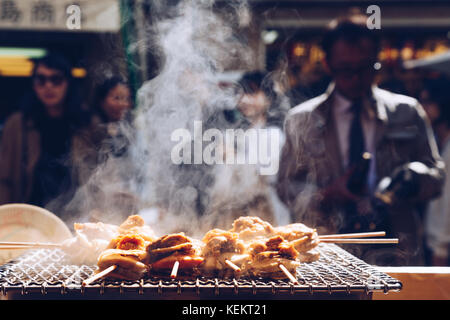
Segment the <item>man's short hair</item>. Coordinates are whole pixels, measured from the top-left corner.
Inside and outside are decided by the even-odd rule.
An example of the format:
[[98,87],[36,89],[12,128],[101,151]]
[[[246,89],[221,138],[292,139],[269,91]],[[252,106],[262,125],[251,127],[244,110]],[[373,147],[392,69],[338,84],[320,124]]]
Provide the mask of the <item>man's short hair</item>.
[[331,21],[327,27],[322,42],[322,48],[325,54],[327,61],[331,55],[331,51],[335,43],[339,40],[343,40],[349,43],[356,44],[363,39],[368,39],[373,42],[375,49],[375,54],[377,55],[380,49],[380,41],[377,29],[370,30],[367,26],[367,16],[360,14],[353,14],[348,16],[342,17]]

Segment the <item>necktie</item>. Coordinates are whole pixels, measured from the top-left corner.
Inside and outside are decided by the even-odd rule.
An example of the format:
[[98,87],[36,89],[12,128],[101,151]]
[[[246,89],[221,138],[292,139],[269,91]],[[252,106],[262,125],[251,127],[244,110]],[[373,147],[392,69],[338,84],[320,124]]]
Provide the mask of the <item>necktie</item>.
[[[353,115],[349,135],[349,159],[348,168],[353,168],[353,172],[349,179],[347,186],[351,192],[359,194],[364,194],[365,186],[367,182],[367,171],[361,170],[362,161],[363,157],[362,156],[365,150],[365,146],[364,135],[361,122],[362,103],[356,102],[351,106],[350,111]],[[347,204],[345,208],[346,214],[344,225],[346,226],[340,232],[347,233],[369,231],[367,216],[367,212],[364,213],[360,210],[364,209],[359,204],[363,202],[352,202]]]
[[357,102],[352,105],[350,110],[353,114],[353,118],[350,129],[349,138],[349,167],[353,166],[360,162],[362,154],[366,151],[365,148],[364,133],[362,128],[361,119],[362,104],[359,102]]

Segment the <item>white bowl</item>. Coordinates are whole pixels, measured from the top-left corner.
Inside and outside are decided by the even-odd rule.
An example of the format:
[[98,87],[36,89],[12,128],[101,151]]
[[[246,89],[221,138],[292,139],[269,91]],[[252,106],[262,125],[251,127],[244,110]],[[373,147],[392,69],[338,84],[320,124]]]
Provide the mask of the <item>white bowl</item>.
[[[67,226],[62,220],[52,213],[45,209],[33,205],[23,204],[7,204],[0,206],[0,241],[41,242],[59,243],[66,239],[71,238],[72,234]],[[23,254],[25,250],[0,250],[0,265]]]

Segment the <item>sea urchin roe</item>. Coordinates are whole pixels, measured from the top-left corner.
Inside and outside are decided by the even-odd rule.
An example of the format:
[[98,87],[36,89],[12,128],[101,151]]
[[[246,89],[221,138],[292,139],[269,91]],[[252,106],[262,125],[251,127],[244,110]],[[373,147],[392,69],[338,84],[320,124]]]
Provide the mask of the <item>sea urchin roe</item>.
[[131,234],[127,235],[124,235],[119,237],[116,248],[118,249],[125,250],[145,250],[145,246],[146,246],[144,238],[139,235],[135,234]]

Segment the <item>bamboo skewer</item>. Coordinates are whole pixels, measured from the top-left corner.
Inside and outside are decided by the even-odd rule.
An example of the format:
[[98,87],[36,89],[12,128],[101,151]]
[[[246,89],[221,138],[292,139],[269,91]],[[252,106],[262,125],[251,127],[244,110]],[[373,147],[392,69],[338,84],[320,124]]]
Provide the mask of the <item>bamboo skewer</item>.
[[14,246],[10,245],[12,246],[0,246],[0,250],[26,250],[39,248],[43,248],[44,247],[28,246]]
[[[385,236],[387,232],[381,231],[377,232],[354,233],[342,234],[336,234],[322,235],[318,237],[321,242],[327,243],[358,244],[395,244],[399,243],[399,239],[395,238],[385,239],[374,239],[369,237],[377,237]],[[33,242],[16,242],[0,241],[0,250],[23,250],[37,248],[57,248],[63,245],[55,243]],[[82,284],[84,286],[89,285],[97,280],[103,278],[118,268],[117,265],[113,265],[83,281]],[[278,264],[279,268],[293,284],[299,284],[299,283],[295,276],[282,264]],[[180,263],[179,261],[175,261],[170,275],[171,279],[176,279]],[[226,258],[225,264],[237,273],[241,272],[241,268]]]
[[379,231],[381,232],[375,232],[357,233],[339,234],[323,235],[319,236],[319,239],[325,239],[332,238],[330,239],[357,238],[374,237],[381,236],[385,236],[387,232],[383,231]]
[[82,285],[84,286],[88,285],[97,280],[105,276],[114,271],[117,267],[116,265],[113,265],[109,267],[98,273],[87,279],[83,281]]
[[278,266],[283,273],[288,277],[291,282],[298,285],[299,283],[298,281],[289,271],[283,264],[278,264]]
[[179,261],[175,261],[175,262],[172,269],[171,276],[169,276],[173,279],[175,279],[176,278],[179,266]]
[[225,262],[228,266],[236,272],[241,272],[241,268],[240,268],[232,262],[230,260],[226,259]]
[[43,248],[54,248],[61,247],[61,245],[59,244],[50,243],[30,242],[0,242],[0,250],[21,249]]
[[323,239],[320,239],[320,242],[331,243],[344,243],[365,244],[398,244],[399,242],[398,238],[375,239],[368,239],[342,238],[337,239],[333,238],[327,238]]

